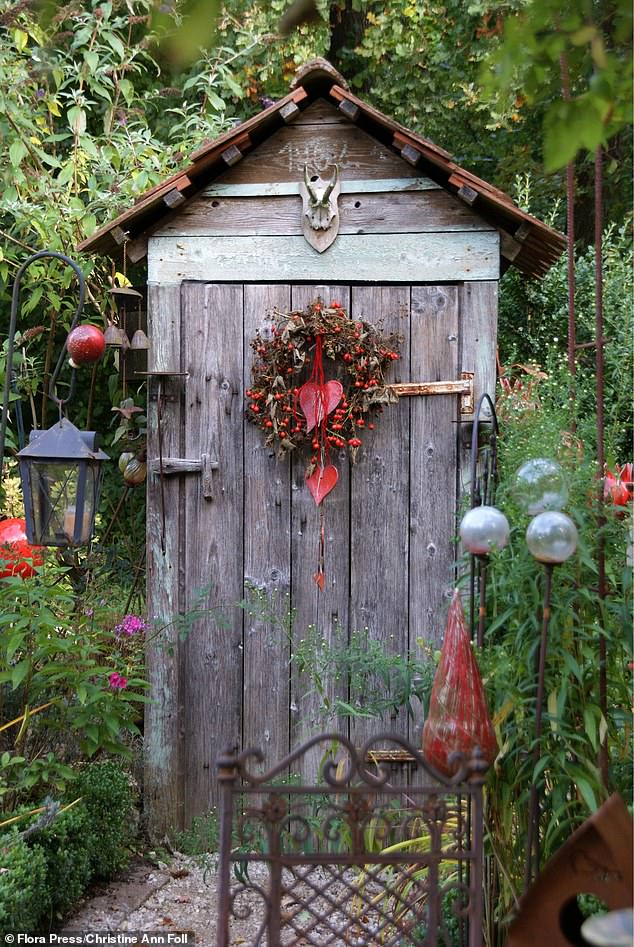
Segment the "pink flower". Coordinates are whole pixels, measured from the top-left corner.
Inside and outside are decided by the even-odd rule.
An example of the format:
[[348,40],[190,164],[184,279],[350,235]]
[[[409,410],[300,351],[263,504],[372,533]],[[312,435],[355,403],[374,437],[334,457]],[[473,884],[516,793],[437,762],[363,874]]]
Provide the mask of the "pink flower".
[[115,636],[119,637],[121,635],[132,636],[138,633],[146,632],[147,628],[147,623],[141,618],[134,615],[126,615],[119,624],[115,626],[114,631]]
[[128,682],[128,678],[124,677],[115,671],[110,674],[108,679],[110,688],[115,689],[126,689]]

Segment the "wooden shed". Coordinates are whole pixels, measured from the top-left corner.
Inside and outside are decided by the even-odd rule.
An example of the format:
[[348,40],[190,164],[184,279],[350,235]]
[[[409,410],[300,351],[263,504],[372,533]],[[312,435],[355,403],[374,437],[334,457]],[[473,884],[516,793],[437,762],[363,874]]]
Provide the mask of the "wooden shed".
[[[509,197],[457,165],[446,151],[396,123],[350,93],[344,79],[323,59],[300,68],[286,97],[192,154],[190,166],[150,192],[79,247],[83,250],[119,256],[124,243],[130,261],[147,259],[149,348],[148,615],[162,622],[203,607],[182,642],[174,630],[171,649],[151,649],[147,656],[153,701],[147,710],[145,793],[151,830],[185,825],[216,803],[214,759],[228,745],[259,746],[273,762],[324,726],[318,711],[325,695],[308,692],[290,659],[293,642],[281,631],[235,607],[249,585],[273,594],[278,608],[293,607],[295,641],[313,625],[324,641],[365,628],[394,653],[417,653],[419,639],[439,643],[455,576],[456,517],[468,474],[468,442],[474,401],[484,392],[494,395],[498,280],[510,263],[529,276],[541,276],[565,248],[562,236],[519,209]],[[254,334],[266,328],[270,310],[301,309],[317,298],[339,301],[351,316],[402,333],[403,343],[390,380],[395,384],[424,383],[429,394],[400,398],[366,437],[357,463],[351,466],[344,451],[338,459],[339,483],[326,500],[326,587],[321,591],[312,580],[319,511],[304,483],[305,459],[292,454],[280,462],[265,445],[261,432],[245,421],[245,389],[249,387]],[[334,240],[307,224],[301,194],[334,183],[327,198],[336,215]],[[414,734],[405,714],[384,722],[407,737]],[[366,721],[354,724],[352,736],[360,740],[378,727]],[[346,697],[345,682],[329,685],[328,698]]]

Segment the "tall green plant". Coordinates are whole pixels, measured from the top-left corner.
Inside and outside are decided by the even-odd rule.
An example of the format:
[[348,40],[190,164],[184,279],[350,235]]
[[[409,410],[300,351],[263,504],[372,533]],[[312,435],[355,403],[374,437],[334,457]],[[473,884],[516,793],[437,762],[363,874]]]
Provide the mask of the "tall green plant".
[[[507,378],[528,382],[522,367],[527,363],[538,364],[552,378],[540,397],[544,407],[559,405],[560,411],[542,413],[540,424],[547,425],[549,416],[563,428],[569,429],[576,424],[590,454],[597,437],[593,429],[596,414],[595,357],[595,250],[591,246],[579,254],[576,263],[576,339],[581,348],[576,351],[577,373],[575,379],[566,378],[568,322],[567,286],[567,260],[563,256],[540,281],[527,280],[516,271],[508,273],[501,284],[499,326],[499,350],[501,366]],[[631,381],[634,370],[634,277],[631,226],[629,222],[619,227],[609,226],[603,236],[605,423],[608,466],[628,461],[632,441]],[[575,391],[575,403],[567,406],[565,394]],[[525,199],[529,206],[534,185],[529,182]]]
[[67,569],[49,561],[32,579],[10,578],[0,579],[0,613],[3,619],[0,640],[0,696],[5,724],[0,732],[0,809],[6,811],[38,798],[46,791],[61,792],[71,776],[69,764],[81,754],[92,756],[99,750],[128,755],[130,737],[139,733],[140,706],[146,699],[142,667],[142,647],[137,647],[137,624],[118,631],[107,620],[106,610],[101,605],[101,616],[95,615],[95,609],[78,600],[67,578]]
[[[487,588],[488,628],[480,662],[491,703],[500,751],[489,780],[486,811],[487,840],[490,862],[488,943],[504,942],[501,934],[522,890],[522,876],[526,853],[528,797],[533,780],[538,784],[541,802],[541,857],[544,864],[574,830],[607,796],[598,766],[599,744],[606,738],[610,764],[610,788],[631,799],[631,754],[632,720],[630,711],[631,611],[632,579],[625,560],[631,512],[622,517],[618,509],[608,506],[604,534],[608,595],[604,601],[598,595],[596,554],[598,477],[591,434],[581,424],[573,437],[568,393],[571,380],[562,371],[541,381],[539,399],[503,427],[500,443],[500,484],[496,500],[512,524],[511,545],[492,560]],[[546,702],[538,765],[533,767],[537,675],[536,662],[541,627],[543,569],[529,554],[524,538],[529,519],[514,500],[514,477],[522,461],[539,456],[556,457],[565,468],[570,487],[568,510],[579,532],[578,554],[555,570],[546,669]],[[608,656],[608,688],[607,715],[602,714],[599,697],[598,650],[600,636],[605,636]]]

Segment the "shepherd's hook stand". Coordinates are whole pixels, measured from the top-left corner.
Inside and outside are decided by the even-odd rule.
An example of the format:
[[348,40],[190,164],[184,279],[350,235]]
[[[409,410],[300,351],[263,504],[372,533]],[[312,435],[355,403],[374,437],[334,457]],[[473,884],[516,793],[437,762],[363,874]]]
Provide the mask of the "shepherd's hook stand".
[[[4,470],[4,454],[9,408],[9,403],[17,318],[19,306],[21,282],[25,272],[32,263],[40,259],[50,258],[57,259],[73,269],[79,280],[79,301],[70,326],[69,333],[75,327],[83,310],[85,297],[85,278],[78,264],[64,254],[49,249],[32,254],[22,265],[17,272],[13,286],[5,370],[2,415],[0,426],[0,481]],[[75,369],[72,369],[68,396],[64,399],[58,398],[55,391],[58,376],[64,362],[67,345],[66,341],[50,380],[48,395],[58,406],[60,414],[64,405],[71,401],[75,393],[76,377]]]

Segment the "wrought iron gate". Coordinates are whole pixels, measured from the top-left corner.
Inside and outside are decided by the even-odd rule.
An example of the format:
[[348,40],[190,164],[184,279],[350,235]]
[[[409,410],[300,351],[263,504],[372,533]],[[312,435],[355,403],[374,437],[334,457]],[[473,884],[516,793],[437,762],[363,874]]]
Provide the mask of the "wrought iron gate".
[[[218,761],[221,799],[218,932],[217,947],[229,947],[231,929],[240,919],[258,917],[251,947],[280,947],[286,945],[349,947],[452,947],[459,944],[480,947],[482,922],[482,787],[487,766],[477,753],[467,760],[456,754],[456,774],[448,779],[433,771],[416,749],[400,737],[378,734],[359,749],[341,734],[318,735],[269,770],[257,775],[249,766],[265,761],[260,750],[228,751]],[[384,760],[387,745],[409,755],[424,774],[424,786],[391,786],[387,767],[373,760],[376,749]],[[297,767],[303,755],[319,746],[324,754],[319,784],[297,785],[285,775]],[[239,882],[231,883],[232,868]]]

